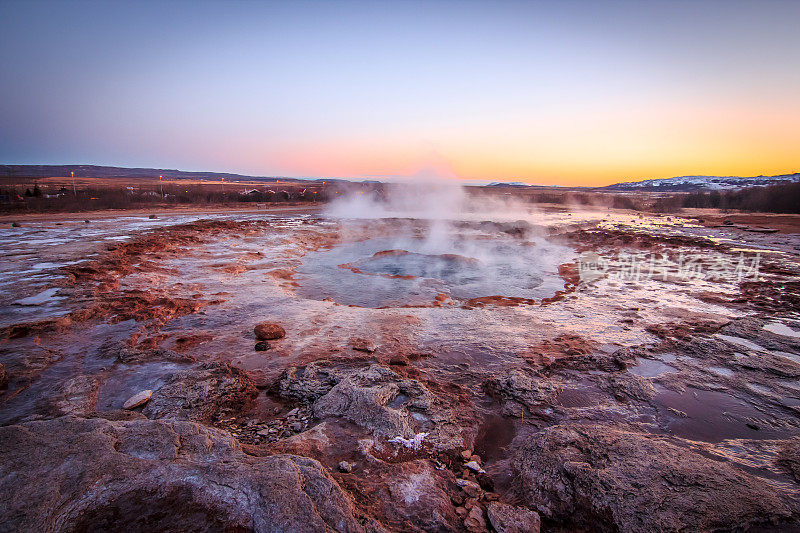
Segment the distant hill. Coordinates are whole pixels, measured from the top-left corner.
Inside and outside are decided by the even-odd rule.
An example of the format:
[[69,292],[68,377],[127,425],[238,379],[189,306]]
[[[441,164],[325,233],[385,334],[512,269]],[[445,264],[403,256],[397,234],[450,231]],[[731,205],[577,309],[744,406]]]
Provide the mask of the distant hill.
[[493,182],[485,186],[490,187],[529,187],[530,185],[525,183],[519,182]]
[[[160,175],[172,179],[185,179],[218,181],[224,179],[231,181],[271,181],[277,179],[284,179],[294,181],[320,181],[313,179],[291,178],[279,176],[266,177],[262,176],[251,176],[229,173],[205,172],[190,172],[171,169],[135,168],[88,165],[0,165],[0,178],[15,178],[19,177],[38,178],[70,176],[70,172],[75,172],[75,177],[94,178],[156,178]],[[338,181],[333,178],[326,181]]]
[[740,177],[734,176],[685,176],[662,179],[655,179],[632,182],[619,183],[607,186],[601,189],[616,191],[634,191],[638,190],[676,192],[706,190],[733,190],[756,186],[763,186],[800,181],[800,173],[769,176]]

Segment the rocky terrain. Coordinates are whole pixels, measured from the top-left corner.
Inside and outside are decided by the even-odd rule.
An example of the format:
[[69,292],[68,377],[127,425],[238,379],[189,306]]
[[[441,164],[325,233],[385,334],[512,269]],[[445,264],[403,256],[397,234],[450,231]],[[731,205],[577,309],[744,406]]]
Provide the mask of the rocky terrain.
[[390,218],[356,221],[304,215],[131,220],[40,222],[2,230],[4,296],[0,340],[0,531],[632,531],[779,531],[800,529],[800,238],[797,233],[750,233],[731,228],[708,228],[684,219],[605,212],[545,214],[439,222]]

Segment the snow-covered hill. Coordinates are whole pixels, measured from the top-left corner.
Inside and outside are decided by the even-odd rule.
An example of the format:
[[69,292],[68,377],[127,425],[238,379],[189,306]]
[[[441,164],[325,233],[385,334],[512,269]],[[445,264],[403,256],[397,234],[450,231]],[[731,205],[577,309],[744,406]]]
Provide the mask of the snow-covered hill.
[[714,190],[729,190],[755,186],[761,186],[800,181],[800,173],[769,176],[740,177],[734,176],[685,176],[663,179],[655,179],[632,182],[617,183],[606,187],[606,189],[619,190],[653,190],[676,191],[690,191],[703,189]]

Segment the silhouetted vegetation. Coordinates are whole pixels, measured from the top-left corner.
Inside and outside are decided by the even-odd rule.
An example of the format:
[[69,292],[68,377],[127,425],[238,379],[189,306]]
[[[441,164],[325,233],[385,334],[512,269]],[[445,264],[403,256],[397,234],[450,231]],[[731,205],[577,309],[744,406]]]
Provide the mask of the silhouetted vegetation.
[[680,207],[693,208],[705,208],[730,209],[757,212],[786,213],[800,213],[800,183],[788,183],[762,187],[753,187],[735,191],[713,191],[701,193],[692,193],[684,196]]
[[0,210],[6,212],[85,211],[103,209],[133,209],[153,206],[198,205],[263,204],[274,204],[322,202],[327,201],[328,190],[321,186],[300,187],[296,186],[265,186],[255,187],[237,184],[224,185],[190,184],[165,184],[162,186],[156,185],[129,187],[99,186],[73,190],[60,186],[0,187]]
[[656,212],[674,213],[684,208],[700,208],[754,212],[777,213],[800,213],[800,182],[767,186],[760,186],[731,191],[711,191],[676,194],[657,198],[653,203],[651,209]]

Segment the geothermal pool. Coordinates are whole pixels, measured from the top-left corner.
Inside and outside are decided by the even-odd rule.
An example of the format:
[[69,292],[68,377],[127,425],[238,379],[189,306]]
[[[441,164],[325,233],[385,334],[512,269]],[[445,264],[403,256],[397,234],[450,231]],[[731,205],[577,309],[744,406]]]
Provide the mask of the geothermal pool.
[[438,243],[428,238],[374,238],[336,246],[331,249],[309,254],[297,271],[298,295],[319,300],[329,298],[340,304],[373,307],[425,306],[444,299],[465,300],[492,296],[513,297],[534,300],[552,296],[564,287],[564,279],[559,276],[558,266],[574,260],[575,252],[568,247],[550,243],[544,238],[516,239],[499,232],[493,235],[485,233],[463,233],[439,236]]

